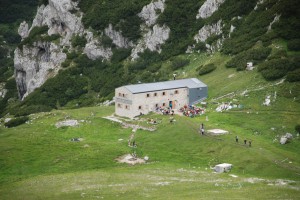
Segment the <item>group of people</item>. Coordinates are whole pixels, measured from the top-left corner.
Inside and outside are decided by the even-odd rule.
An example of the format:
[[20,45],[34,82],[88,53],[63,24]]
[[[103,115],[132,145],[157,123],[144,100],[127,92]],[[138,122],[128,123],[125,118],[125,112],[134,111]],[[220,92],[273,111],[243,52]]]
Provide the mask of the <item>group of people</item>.
[[204,109],[202,108],[197,107],[192,105],[191,107],[191,105],[189,106],[186,105],[184,106],[178,110],[183,113],[184,116],[192,117],[196,117],[194,116],[198,115],[204,114]]
[[[252,140],[249,140],[248,143],[248,144],[250,148],[252,144]],[[238,136],[235,137],[236,143],[240,142],[239,141],[239,140]],[[247,139],[244,139],[244,145],[247,145]]]
[[174,110],[172,110],[172,107],[166,107],[164,108],[160,107],[156,107],[156,112],[159,112],[163,114],[164,115],[174,115]]

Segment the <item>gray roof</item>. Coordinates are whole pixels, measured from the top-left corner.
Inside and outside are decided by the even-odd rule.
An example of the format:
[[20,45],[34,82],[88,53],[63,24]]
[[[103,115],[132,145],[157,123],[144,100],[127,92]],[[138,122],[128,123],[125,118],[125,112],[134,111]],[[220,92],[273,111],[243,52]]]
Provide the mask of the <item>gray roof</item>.
[[194,88],[207,87],[207,85],[200,81],[196,78],[188,78],[190,79],[185,79],[168,81],[152,83],[146,83],[133,85],[129,85],[123,86],[127,89],[132,93],[141,93],[153,91],[166,90],[170,89],[183,88]]

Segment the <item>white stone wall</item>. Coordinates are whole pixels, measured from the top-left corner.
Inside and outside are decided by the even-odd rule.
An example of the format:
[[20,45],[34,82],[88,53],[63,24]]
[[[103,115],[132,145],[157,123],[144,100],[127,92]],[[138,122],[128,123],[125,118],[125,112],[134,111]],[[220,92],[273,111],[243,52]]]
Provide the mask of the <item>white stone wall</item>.
[[[145,114],[155,110],[156,106],[161,107],[169,107],[169,101],[173,101],[173,109],[178,109],[183,106],[188,104],[188,88],[183,88],[167,90],[163,90],[145,93],[131,94],[125,87],[121,87],[116,89],[115,98],[116,96],[115,111],[116,115],[132,118],[136,116],[140,115],[140,113]],[[120,102],[124,99],[126,101],[132,101],[132,104],[128,104],[124,102]],[[126,96],[123,98],[123,94]],[[163,96],[163,91],[165,93]],[[118,95],[121,94],[121,97]]]
[[128,118],[133,118],[134,116],[132,113],[132,102],[133,94],[124,87],[120,87],[115,89],[115,114],[121,116],[130,117]]

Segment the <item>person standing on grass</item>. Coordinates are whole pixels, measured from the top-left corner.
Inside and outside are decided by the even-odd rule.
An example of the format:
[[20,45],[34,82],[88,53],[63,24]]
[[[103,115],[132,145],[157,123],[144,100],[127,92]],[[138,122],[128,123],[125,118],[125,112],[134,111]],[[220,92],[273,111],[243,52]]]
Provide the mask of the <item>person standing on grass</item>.
[[252,143],[251,139],[250,141],[249,139],[249,147],[251,147]]
[[244,139],[244,143],[246,146],[247,141],[248,140]]
[[235,139],[236,139],[236,143],[238,143],[238,136],[236,136]]

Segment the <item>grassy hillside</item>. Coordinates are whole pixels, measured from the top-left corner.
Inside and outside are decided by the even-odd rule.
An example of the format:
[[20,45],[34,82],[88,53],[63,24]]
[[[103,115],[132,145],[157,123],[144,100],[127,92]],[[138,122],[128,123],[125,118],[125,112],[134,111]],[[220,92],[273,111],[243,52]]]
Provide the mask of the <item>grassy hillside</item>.
[[[191,62],[187,67],[176,71],[180,78],[195,76],[195,67],[213,62],[218,68],[212,72],[198,77],[209,86],[209,95],[207,111],[204,115],[193,118],[177,116],[175,124],[170,124],[167,116],[153,114],[142,118],[156,118],[161,121],[155,132],[138,130],[136,134],[137,152],[139,157],[150,156],[148,164],[133,166],[118,163],[114,160],[119,156],[133,152],[132,148],[126,145],[132,130],[123,128],[118,124],[102,118],[115,112],[113,107],[91,107],[69,110],[59,110],[31,115],[29,123],[13,128],[0,127],[0,169],[0,195],[6,199],[78,199],[82,198],[127,199],[224,199],[224,195],[229,198],[250,199],[298,199],[300,186],[300,160],[298,154],[300,142],[294,129],[295,125],[300,123],[299,88],[299,84],[289,83],[267,82],[256,71],[240,72],[224,67],[228,58],[219,54],[209,57],[203,54],[188,55]],[[206,129],[219,128],[229,131],[229,135],[217,136],[199,136],[198,129],[200,123],[204,123]],[[216,112],[217,102],[240,102],[244,107],[220,113]],[[209,168],[224,161],[234,165],[231,172],[217,175]],[[56,128],[55,123],[67,119],[85,120],[78,127]],[[287,145],[279,145],[278,138],[287,132],[292,133],[295,138]],[[266,95],[271,95],[271,106],[263,106]],[[245,138],[252,141],[252,148],[242,143]],[[71,138],[83,138],[81,142],[71,142]],[[237,134],[241,141],[236,145],[235,138]],[[234,96],[221,97],[234,91]],[[163,63],[162,68],[168,67],[168,63]],[[145,122],[129,122],[145,125]],[[276,101],[272,100],[276,90]],[[240,95],[247,89],[247,95]]]

